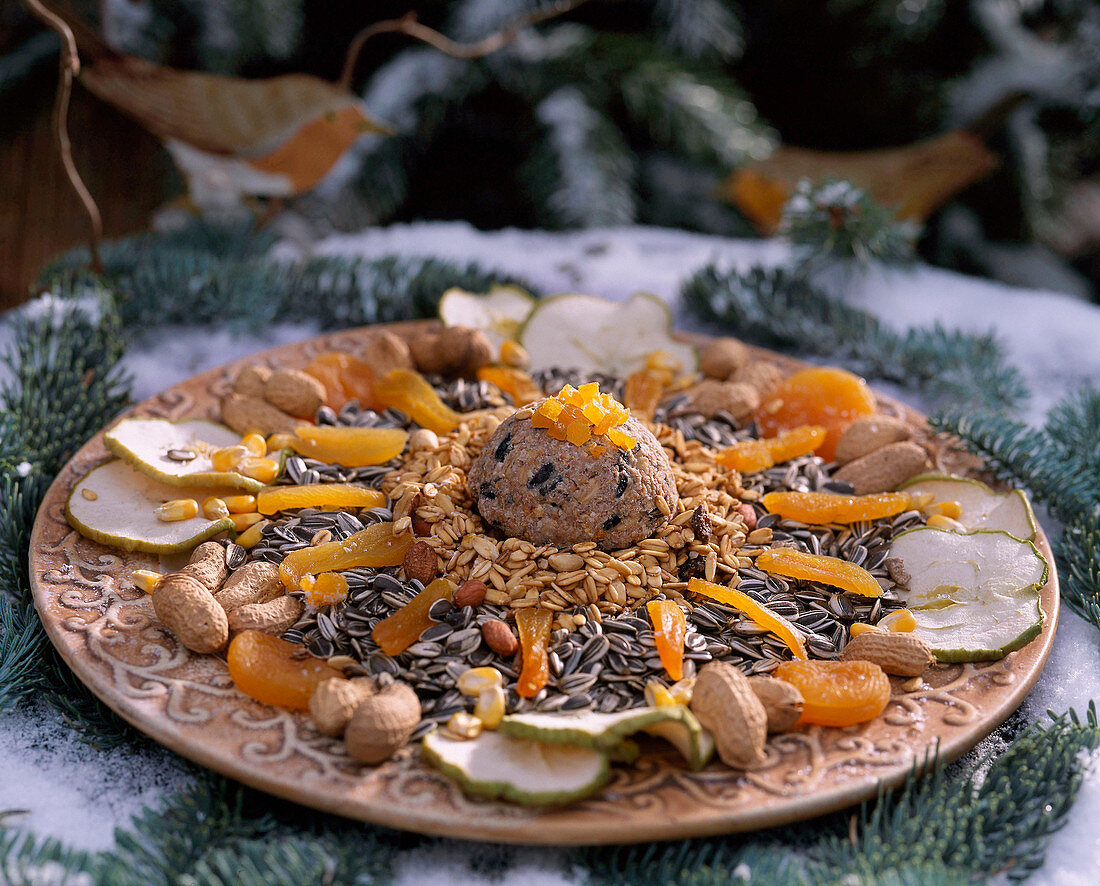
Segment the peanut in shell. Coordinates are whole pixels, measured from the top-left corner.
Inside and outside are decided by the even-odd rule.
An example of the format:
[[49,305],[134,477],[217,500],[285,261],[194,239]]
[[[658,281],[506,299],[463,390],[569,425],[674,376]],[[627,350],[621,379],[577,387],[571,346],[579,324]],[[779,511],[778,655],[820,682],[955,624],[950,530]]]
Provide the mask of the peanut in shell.
[[746,677],[732,665],[722,662],[712,662],[701,669],[696,677],[690,708],[702,725],[713,734],[716,750],[721,760],[732,768],[746,770],[760,765],[765,759],[764,751],[767,735],[767,715],[763,705],[752,689]]
[[887,674],[906,677],[918,677],[935,662],[935,656],[926,642],[913,633],[877,630],[865,632],[853,637],[839,654],[839,659],[843,661],[866,661],[877,665]]

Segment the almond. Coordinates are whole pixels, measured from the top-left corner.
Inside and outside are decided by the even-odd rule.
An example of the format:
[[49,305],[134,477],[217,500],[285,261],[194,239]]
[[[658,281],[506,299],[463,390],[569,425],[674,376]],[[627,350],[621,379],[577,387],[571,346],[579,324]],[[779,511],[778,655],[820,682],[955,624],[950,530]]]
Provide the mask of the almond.
[[700,357],[699,370],[709,377],[725,381],[749,362],[750,356],[748,349],[742,342],[736,339],[727,337],[711,339],[703,349]]
[[487,645],[495,652],[503,657],[509,657],[515,654],[518,649],[518,642],[511,628],[504,621],[494,619],[486,622],[482,625],[482,634]]
[[887,445],[849,463],[834,473],[833,480],[850,483],[856,495],[892,491],[905,481],[927,469],[928,457],[924,449],[910,440]]
[[751,503],[743,502],[736,508],[744,523],[746,533],[750,532],[756,529],[757,523],[757,517],[755,509]]
[[839,438],[835,451],[835,461],[842,465],[852,461],[890,444],[907,440],[912,436],[912,428],[908,423],[898,418],[876,414],[858,419],[850,425]]
[[453,604],[458,607],[477,607],[483,602],[487,593],[487,587],[484,582],[475,579],[464,582],[455,592],[453,596]]
[[906,677],[920,676],[935,660],[932,650],[924,640],[912,633],[887,631],[866,631],[851,639],[838,656],[841,661],[866,661],[876,664],[888,674]]
[[319,380],[299,370],[291,369],[282,369],[272,373],[264,386],[264,398],[275,407],[292,416],[311,420],[325,401],[326,393],[325,388]]
[[767,732],[772,733],[785,732],[794,726],[804,709],[804,699],[799,689],[792,684],[769,676],[753,676],[748,678],[751,689],[763,705],[767,718]]
[[221,406],[222,421],[231,428],[242,435],[257,431],[265,436],[278,433],[285,434],[293,434],[294,430],[301,422],[262,398],[231,393],[223,399]]
[[438,576],[438,559],[434,548],[425,541],[414,541],[407,550],[403,565],[407,580],[418,580],[426,586]]

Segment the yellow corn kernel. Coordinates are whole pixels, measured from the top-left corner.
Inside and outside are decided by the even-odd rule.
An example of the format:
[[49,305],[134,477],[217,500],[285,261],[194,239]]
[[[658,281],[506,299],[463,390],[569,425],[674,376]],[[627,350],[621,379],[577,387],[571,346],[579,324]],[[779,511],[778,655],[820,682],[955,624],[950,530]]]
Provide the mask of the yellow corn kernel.
[[261,539],[264,528],[271,522],[267,520],[260,520],[250,526],[238,535],[236,539],[236,543],[247,550],[255,546]]
[[506,712],[506,697],[501,685],[488,685],[479,690],[477,703],[473,714],[482,724],[486,729],[496,729]]
[[148,570],[136,569],[131,572],[131,578],[134,582],[135,586],[146,593],[151,594],[162,577],[162,574]]
[[961,504],[957,501],[944,501],[930,505],[925,511],[930,515],[941,515],[944,517],[957,520],[961,515]]
[[239,465],[238,470],[243,475],[267,484],[272,483],[279,475],[279,463],[273,459],[248,457]]
[[674,706],[680,703],[673,696],[669,689],[659,682],[652,680],[646,683],[644,694],[646,704],[652,707],[659,707]]
[[452,738],[463,740],[469,740],[477,737],[482,732],[483,724],[479,718],[466,712],[461,711],[453,714],[447,722],[446,730]]
[[931,527],[961,533],[966,533],[968,529],[956,520],[942,514],[937,513],[930,516],[927,521],[927,525]]
[[669,693],[676,703],[686,705],[690,704],[692,699],[695,680],[694,676],[680,679],[669,688]]
[[243,494],[241,495],[225,496],[223,500],[230,514],[239,514],[255,512],[257,508],[256,496],[252,495]]
[[158,507],[155,512],[158,520],[165,522],[177,522],[191,519],[199,513],[199,503],[193,499],[177,499],[165,502]]
[[282,433],[276,433],[269,436],[266,441],[267,452],[272,453],[284,449],[293,449],[295,440],[298,439],[294,435]]
[[210,520],[216,520],[231,516],[230,512],[225,501],[217,496],[210,496],[205,499],[202,504],[202,512],[205,517]]
[[910,509],[923,510],[930,507],[934,501],[934,494],[925,492],[923,493],[910,493]]
[[237,514],[230,515],[230,517],[237,532],[242,532],[264,519],[262,515],[254,512],[253,513]]
[[264,457],[267,453],[267,443],[262,434],[256,433],[250,433],[242,437],[240,445],[247,449],[252,456],[259,457]]
[[890,613],[882,617],[877,623],[877,627],[896,632],[910,632],[916,629],[917,623],[913,614],[907,609],[903,608]]
[[850,625],[850,634],[853,638],[865,632],[880,630],[875,626],[867,623],[857,622]]
[[503,364],[517,368],[525,368],[529,363],[529,357],[525,349],[517,342],[513,340],[505,340],[500,349],[500,359]]
[[501,687],[503,682],[502,674],[496,668],[485,666],[466,670],[456,681],[456,687],[462,695],[472,697],[477,696],[483,688],[494,686]]
[[251,455],[249,450],[241,445],[216,449],[210,454],[213,470],[223,472],[236,470],[239,464]]

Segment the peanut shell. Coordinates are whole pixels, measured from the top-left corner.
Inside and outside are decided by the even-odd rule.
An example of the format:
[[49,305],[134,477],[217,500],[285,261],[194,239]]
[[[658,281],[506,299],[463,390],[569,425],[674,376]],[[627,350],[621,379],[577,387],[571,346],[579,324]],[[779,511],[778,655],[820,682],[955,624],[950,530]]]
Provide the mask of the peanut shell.
[[877,630],[862,633],[852,638],[838,656],[843,661],[867,661],[877,665],[885,672],[896,676],[911,677],[919,676],[934,663],[935,657],[931,649],[924,640],[912,633]]
[[226,613],[216,601],[208,588],[194,576],[183,572],[177,572],[166,575],[157,586],[152,595],[153,608],[158,618],[188,650],[202,654],[208,654],[221,650],[227,644],[229,631]]
[[751,769],[765,760],[764,750],[767,734],[767,715],[763,705],[752,689],[746,677],[733,666],[723,662],[712,662],[701,669],[696,678],[690,708],[701,724],[713,734],[718,755],[725,764],[736,769]]
[[847,464],[835,472],[832,480],[850,483],[856,495],[892,491],[905,481],[927,469],[928,459],[925,449],[908,440],[887,445]]
[[857,419],[840,436],[835,449],[835,461],[842,465],[852,461],[890,444],[910,439],[912,435],[911,425],[901,419],[889,416],[875,414]]

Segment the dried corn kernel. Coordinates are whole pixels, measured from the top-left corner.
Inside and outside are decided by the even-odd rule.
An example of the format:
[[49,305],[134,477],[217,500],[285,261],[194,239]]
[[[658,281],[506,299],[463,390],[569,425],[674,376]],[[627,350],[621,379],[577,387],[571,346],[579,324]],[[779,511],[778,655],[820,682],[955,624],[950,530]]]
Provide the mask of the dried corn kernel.
[[451,737],[460,740],[469,740],[477,737],[483,729],[483,723],[479,718],[466,712],[461,711],[453,714],[446,724],[446,730]]
[[917,626],[917,622],[913,614],[907,609],[903,608],[890,613],[884,616],[878,621],[876,626],[880,628],[895,632],[912,632]]
[[483,667],[471,668],[462,673],[455,684],[461,694],[471,697],[477,696],[483,688],[493,686],[502,686],[503,679],[501,674],[495,667]]
[[264,457],[267,453],[267,443],[264,437],[258,433],[251,433],[245,435],[242,439],[240,445],[249,451],[250,454],[256,457]]
[[202,510],[203,516],[210,520],[216,520],[231,516],[226,502],[221,498],[214,496],[205,498],[202,504]]
[[262,538],[263,529],[271,523],[267,520],[261,520],[254,523],[238,535],[235,543],[247,550],[256,545]]
[[850,627],[850,634],[852,638],[866,632],[879,630],[879,628],[871,624],[859,622],[855,622]]
[[294,442],[298,439],[295,435],[282,433],[277,433],[269,436],[266,441],[266,448],[268,453],[276,452],[283,449],[292,449],[294,446]]
[[242,445],[218,448],[211,453],[211,461],[214,471],[225,472],[236,470],[238,466],[251,455],[250,451]]
[[96,501],[98,498],[98,494],[93,490],[84,486],[81,490],[81,494],[84,499],[90,501]]
[[225,496],[223,500],[230,514],[235,514],[250,513],[256,511],[257,507],[256,497],[253,495],[236,495],[232,496]]
[[146,593],[151,594],[162,577],[162,574],[148,570],[136,569],[131,572],[131,578],[134,582],[135,586]]
[[520,368],[525,368],[529,363],[529,357],[526,351],[518,342],[509,339],[504,341],[500,349],[500,358],[501,362],[509,366]]
[[953,532],[966,533],[968,529],[956,520],[942,514],[935,513],[930,516],[927,521],[927,526],[935,528]]
[[506,713],[506,699],[503,688],[499,685],[490,685],[482,688],[478,694],[478,700],[473,714],[482,724],[486,729],[496,729]]
[[680,704],[675,699],[667,687],[656,681],[651,680],[646,683],[644,694],[646,704],[652,707],[659,707],[674,706]]
[[264,519],[259,513],[254,513],[236,514],[230,516],[231,519],[237,532],[241,532],[258,523]]
[[248,457],[240,465],[238,469],[241,474],[264,483],[271,483],[276,479],[279,473],[279,463],[273,459]]
[[199,513],[199,503],[193,499],[178,499],[168,501],[159,506],[155,512],[158,520],[165,522],[177,522],[191,519]]
[[675,682],[669,689],[669,693],[676,703],[686,705],[690,704],[692,699],[695,680],[695,677],[688,677]]
[[961,504],[957,501],[944,501],[932,504],[925,509],[925,513],[931,515],[940,515],[944,517],[956,520],[961,516]]

